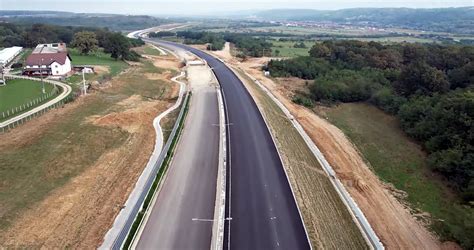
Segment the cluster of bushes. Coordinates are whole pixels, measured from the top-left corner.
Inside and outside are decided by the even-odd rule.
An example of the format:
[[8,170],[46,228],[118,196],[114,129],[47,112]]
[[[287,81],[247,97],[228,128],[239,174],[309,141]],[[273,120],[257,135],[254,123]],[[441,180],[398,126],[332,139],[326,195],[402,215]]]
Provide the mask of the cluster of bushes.
[[222,35],[217,33],[205,32],[182,31],[181,31],[180,31],[176,33],[177,36],[185,39],[184,42],[186,44],[208,44],[208,45],[207,49],[215,51],[216,50],[221,50],[224,48],[225,40],[224,40]]
[[223,36],[225,40],[232,43],[239,49],[241,54],[244,56],[258,57],[265,56],[271,56],[272,52],[271,48],[273,45],[272,43],[268,42],[263,38],[256,38],[248,35],[242,34],[231,33],[227,33]]
[[147,35],[152,38],[156,38],[169,37],[176,36],[176,33],[171,31],[161,31],[157,32],[151,32]]
[[[270,61],[267,67],[272,76],[293,76],[305,79],[314,79],[313,83],[309,86],[312,100],[320,102],[344,102],[367,101],[389,113],[397,116],[404,131],[411,137],[421,142],[425,150],[429,153],[428,164],[431,168],[446,177],[452,187],[459,192],[466,205],[474,205],[474,55],[474,47],[461,45],[411,44],[406,43],[387,45],[374,42],[350,41],[327,41],[313,45],[309,56],[280,61]],[[456,239],[466,246],[473,246],[468,241],[464,241],[466,235],[455,234],[455,227],[447,226],[447,235]]]
[[277,77],[286,77],[293,76],[304,79],[314,79],[318,76],[323,75],[330,71],[334,68],[330,63],[325,60],[321,59],[316,59],[309,57],[301,57],[285,60],[271,60],[266,68],[266,69],[271,71],[271,75]]
[[0,47],[19,46],[30,48],[34,47],[38,44],[43,43],[64,42],[78,49],[82,53],[86,54],[100,47],[102,47],[106,53],[110,53],[113,58],[136,61],[140,56],[136,53],[129,48],[144,45],[143,41],[139,39],[131,39],[126,37],[120,33],[108,31],[107,29],[84,27],[78,27],[60,26],[44,24],[23,25],[10,23],[0,23]]
[[307,48],[306,44],[303,42],[298,42],[300,43],[296,43],[292,46],[295,48]]

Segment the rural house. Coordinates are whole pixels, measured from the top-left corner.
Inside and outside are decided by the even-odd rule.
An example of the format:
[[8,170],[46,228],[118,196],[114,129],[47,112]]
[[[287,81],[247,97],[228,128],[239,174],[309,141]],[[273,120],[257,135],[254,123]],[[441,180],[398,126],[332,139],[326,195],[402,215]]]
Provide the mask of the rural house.
[[52,44],[40,44],[36,46],[36,47],[26,60],[26,66],[24,70],[23,74],[32,76],[39,75],[64,76],[71,72],[72,68],[71,61],[72,61],[67,51],[65,43],[54,43]]

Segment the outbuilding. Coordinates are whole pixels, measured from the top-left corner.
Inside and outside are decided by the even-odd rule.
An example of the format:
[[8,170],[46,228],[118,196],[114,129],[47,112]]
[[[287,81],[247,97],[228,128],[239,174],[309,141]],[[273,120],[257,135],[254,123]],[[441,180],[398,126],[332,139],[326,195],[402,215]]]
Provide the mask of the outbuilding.
[[0,65],[6,66],[7,65],[12,62],[15,57],[22,51],[22,47],[15,46],[13,47],[6,48],[0,51]]

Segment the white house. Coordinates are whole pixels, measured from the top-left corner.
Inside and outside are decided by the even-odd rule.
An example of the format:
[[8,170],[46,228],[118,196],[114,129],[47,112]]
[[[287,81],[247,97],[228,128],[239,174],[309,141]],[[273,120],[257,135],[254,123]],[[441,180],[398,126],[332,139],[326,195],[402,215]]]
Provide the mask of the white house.
[[26,61],[26,66],[24,70],[24,74],[31,75],[44,75],[61,76],[66,75],[70,72],[72,68],[71,63],[71,59],[67,52],[62,52],[58,53],[36,54],[31,54]]
[[58,43],[56,44],[39,44],[32,53],[27,59],[23,74],[28,75],[45,75],[60,76],[67,75],[72,69],[71,59],[69,55],[66,50],[66,47],[64,43]]

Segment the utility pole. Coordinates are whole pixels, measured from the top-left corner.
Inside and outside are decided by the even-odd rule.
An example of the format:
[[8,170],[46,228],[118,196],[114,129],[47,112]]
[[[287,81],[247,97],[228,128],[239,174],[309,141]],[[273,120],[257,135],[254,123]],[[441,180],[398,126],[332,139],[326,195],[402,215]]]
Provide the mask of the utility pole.
[[85,83],[85,74],[84,76],[85,66],[82,70],[82,74],[83,82],[84,95],[88,94],[87,93],[87,91]]
[[2,79],[2,85],[6,85],[6,81],[4,75],[4,64],[0,64],[0,69],[2,77],[1,81]]
[[40,65],[40,75],[42,86],[42,93],[45,94],[45,90],[43,78],[43,71],[42,66],[43,62],[43,58],[41,58],[41,61],[39,67]]

